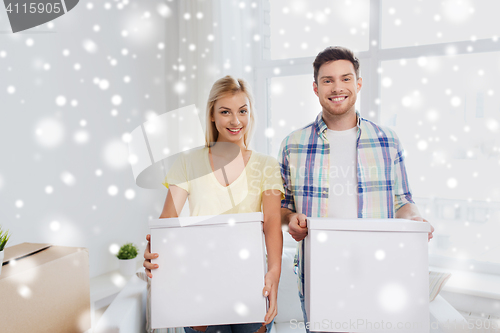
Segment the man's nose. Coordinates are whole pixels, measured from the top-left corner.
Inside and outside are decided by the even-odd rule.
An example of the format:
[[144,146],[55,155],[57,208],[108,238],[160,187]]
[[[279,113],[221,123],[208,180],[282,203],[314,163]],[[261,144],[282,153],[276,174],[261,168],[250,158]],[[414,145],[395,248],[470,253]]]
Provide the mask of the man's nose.
[[331,86],[332,93],[333,92],[334,92],[338,93],[343,91],[343,89],[341,85],[342,84],[336,83],[338,82],[333,82]]

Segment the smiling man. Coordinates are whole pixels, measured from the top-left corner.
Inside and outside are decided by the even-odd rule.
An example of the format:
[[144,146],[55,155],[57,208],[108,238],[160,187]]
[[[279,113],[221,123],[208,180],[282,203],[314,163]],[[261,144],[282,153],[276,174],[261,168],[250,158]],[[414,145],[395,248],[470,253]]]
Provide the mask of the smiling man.
[[[382,127],[362,117],[355,109],[355,102],[364,82],[359,75],[359,61],[350,50],[342,47],[329,47],[318,54],[313,64],[314,70],[313,90],[318,97],[322,110],[314,122],[299,130],[293,132],[282,141],[279,158],[285,194],[281,207],[282,224],[287,225],[293,238],[299,242],[297,256],[299,294],[306,324],[307,320],[304,304],[304,239],[308,233],[306,217],[356,218],[402,218],[427,222],[420,214],[413,200],[406,173],[403,148],[396,134],[390,129]],[[434,229],[431,227],[430,240]]]

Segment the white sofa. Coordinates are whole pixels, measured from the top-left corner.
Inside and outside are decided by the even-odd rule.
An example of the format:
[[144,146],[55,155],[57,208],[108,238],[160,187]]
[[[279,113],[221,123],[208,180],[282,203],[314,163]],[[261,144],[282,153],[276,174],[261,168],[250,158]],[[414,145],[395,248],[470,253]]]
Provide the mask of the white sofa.
[[[99,320],[94,330],[95,333],[142,333],[146,331],[146,305],[147,283],[136,276],[134,276],[112,302]],[[281,278],[278,293],[278,312],[271,333],[304,333],[305,329],[297,328],[303,326],[303,318],[297,290],[297,279],[293,269],[293,262],[296,249],[296,243],[288,233],[284,233],[284,246]],[[430,303],[430,316],[431,322],[439,322],[440,324],[431,326],[431,332],[435,333],[442,332],[457,332],[456,330],[446,329],[446,320],[459,322],[465,320],[448,302],[438,295],[436,299]],[[293,318],[302,325],[290,325]],[[183,333],[183,329],[177,329],[175,333]]]

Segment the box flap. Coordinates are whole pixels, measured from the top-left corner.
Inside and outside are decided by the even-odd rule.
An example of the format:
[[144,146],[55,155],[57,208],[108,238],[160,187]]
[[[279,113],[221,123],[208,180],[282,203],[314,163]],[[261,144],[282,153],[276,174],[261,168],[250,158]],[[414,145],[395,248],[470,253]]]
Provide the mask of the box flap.
[[[53,262],[79,252],[88,251],[86,248],[59,246],[54,246],[50,245],[36,252],[32,252],[23,256],[19,257],[15,260],[13,258],[8,262],[3,265],[2,272],[0,275],[0,281],[14,275],[18,274],[22,275],[29,271],[39,271],[40,267],[48,263]],[[26,243],[18,245],[26,245]]]
[[16,260],[30,255],[45,249],[51,246],[50,244],[36,243],[22,243],[17,245],[12,246],[4,248],[4,258],[2,264],[6,263],[11,260]]
[[403,219],[344,219],[322,218],[308,218],[307,221],[308,228],[312,230],[327,230],[350,231],[373,231],[396,232],[423,232],[427,233],[430,232],[430,223]]
[[259,222],[263,222],[263,213],[259,212],[253,212],[251,213],[231,214],[211,215],[187,217],[167,218],[150,220],[149,225],[151,229],[157,228],[180,227],[208,225],[221,225],[238,223]]

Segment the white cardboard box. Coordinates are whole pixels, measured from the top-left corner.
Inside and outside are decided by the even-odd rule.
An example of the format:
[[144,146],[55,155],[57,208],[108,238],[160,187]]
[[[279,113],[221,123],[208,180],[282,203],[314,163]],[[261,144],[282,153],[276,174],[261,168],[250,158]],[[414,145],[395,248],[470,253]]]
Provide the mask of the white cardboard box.
[[212,216],[187,217],[151,220],[149,224],[151,231],[151,252],[159,254],[159,258],[151,261],[158,264],[159,268],[154,270],[151,285],[151,304],[152,328],[176,327],[263,322],[267,309],[267,300],[262,294],[266,269],[266,261],[263,234],[263,213],[249,213]]
[[430,230],[429,223],[398,219],[343,219],[311,218],[307,220],[309,230],[305,245],[305,304],[311,331],[342,332],[415,332],[422,333],[429,332],[429,292],[427,235]]

